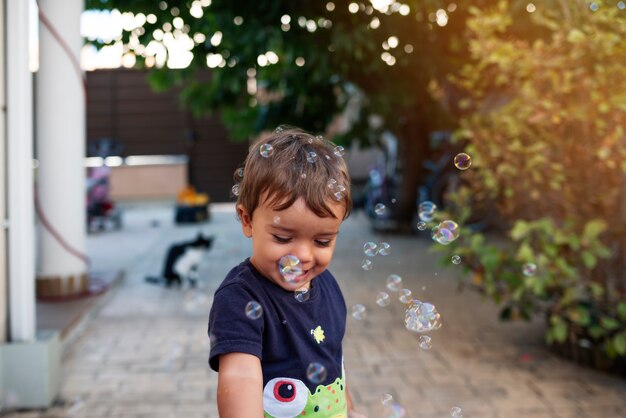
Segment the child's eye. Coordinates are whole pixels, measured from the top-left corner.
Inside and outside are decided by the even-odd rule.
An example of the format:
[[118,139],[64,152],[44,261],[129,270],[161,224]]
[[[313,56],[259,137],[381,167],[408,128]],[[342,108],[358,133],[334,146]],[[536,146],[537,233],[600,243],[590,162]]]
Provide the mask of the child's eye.
[[316,244],[322,247],[329,247],[331,244],[332,240],[315,240]]
[[286,237],[282,237],[277,235],[273,235],[274,240],[279,243],[287,243],[291,241],[291,239]]

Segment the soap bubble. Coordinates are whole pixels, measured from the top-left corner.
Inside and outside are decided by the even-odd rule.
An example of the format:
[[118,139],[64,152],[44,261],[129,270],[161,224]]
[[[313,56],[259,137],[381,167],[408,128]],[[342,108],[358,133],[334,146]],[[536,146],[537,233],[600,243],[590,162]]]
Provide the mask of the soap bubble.
[[270,144],[265,144],[261,145],[259,150],[262,157],[263,156],[265,158],[269,158],[273,153],[273,146]]
[[528,277],[534,276],[537,270],[537,266],[534,263],[528,262],[523,265],[522,270],[523,274]]
[[339,157],[343,157],[345,153],[345,150],[343,146],[336,146],[333,151],[335,156]]
[[441,327],[441,316],[434,305],[426,302],[422,303],[421,301],[413,300],[410,306],[405,312],[405,327],[411,331],[419,333],[424,333],[438,329]]
[[294,298],[299,302],[305,302],[310,299],[310,294],[308,290],[309,289],[303,289],[299,290],[294,291]]
[[306,373],[308,380],[315,384],[320,384],[326,380],[327,375],[327,371],[325,367],[321,363],[313,362],[307,366]]
[[463,416],[462,411],[460,407],[452,407],[451,410],[451,417],[454,418],[462,418]]
[[400,290],[402,285],[402,277],[396,274],[392,274],[387,277],[386,283],[387,289],[393,292],[396,292]]
[[426,222],[420,221],[417,224],[417,229],[420,231],[424,231],[427,227],[427,226]]
[[377,203],[374,208],[374,212],[379,216],[384,215],[384,214],[386,211],[386,206],[382,203]]
[[406,411],[405,410],[400,404],[396,402],[390,401],[385,406],[385,413],[384,417],[387,418],[402,418],[406,415]]
[[454,158],[454,166],[460,170],[467,170],[471,165],[471,158],[468,154],[464,153],[458,153]]
[[313,164],[311,163],[315,163],[317,161],[318,155],[313,151],[311,151],[307,153],[307,162]]
[[390,301],[390,296],[385,292],[380,291],[382,292],[378,292],[376,299],[376,302],[379,306],[384,307],[389,305]]
[[393,400],[393,396],[392,395],[388,393],[384,393],[381,398],[382,404],[385,405],[386,405]]
[[390,249],[390,244],[386,242],[380,242],[382,243],[378,243],[378,254],[385,256],[389,255],[391,250]]
[[357,304],[352,307],[352,315],[354,319],[358,320],[362,320],[366,315],[366,307],[361,304]]
[[261,306],[258,302],[254,301],[249,301],[251,302],[248,302],[245,308],[245,313],[248,318],[254,320],[258,319],[262,316],[263,312],[263,310]]
[[375,256],[378,252],[377,244],[375,242],[369,241],[364,244],[363,250],[366,256],[371,257]]
[[429,201],[424,201],[419,204],[418,209],[418,215],[421,221],[425,222],[429,222],[433,220],[437,207],[433,202]]
[[280,224],[281,220],[280,216],[274,216],[273,219],[273,223],[276,224]]
[[237,178],[242,179],[243,179],[244,173],[244,168],[241,167],[237,169],[236,174]]
[[234,185],[233,185],[231,189],[232,195],[237,196],[239,196],[240,192],[240,184],[238,183]]
[[298,277],[303,273],[302,265],[298,257],[289,254],[284,256],[280,258],[279,263],[279,271],[285,282],[292,283],[299,282]]
[[278,126],[278,128],[277,126],[274,132],[276,133],[279,133],[285,130],[286,129],[282,126]]
[[328,183],[328,188],[331,188],[329,189],[334,190],[337,184],[337,181],[333,178],[331,178]]
[[460,264],[462,260],[461,261],[461,257],[457,255],[453,255],[451,259],[452,263],[456,265]]
[[367,259],[363,259],[362,262],[361,266],[363,269],[364,270],[368,271],[372,269],[372,264],[371,260]]
[[423,335],[419,337],[419,345],[422,350],[428,350],[432,348],[431,339],[432,338],[426,335]]
[[455,240],[460,236],[460,229],[457,223],[450,220],[446,220],[431,229],[431,238],[437,242],[444,245],[448,245]]
[[405,304],[411,303],[412,298],[412,294],[411,290],[407,289],[403,289],[400,291],[399,300],[399,301]]

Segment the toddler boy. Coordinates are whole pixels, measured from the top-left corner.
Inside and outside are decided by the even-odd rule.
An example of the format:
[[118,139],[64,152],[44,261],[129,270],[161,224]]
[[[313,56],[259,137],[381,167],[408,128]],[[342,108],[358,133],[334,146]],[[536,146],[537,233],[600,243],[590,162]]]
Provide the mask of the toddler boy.
[[331,261],[340,225],[351,211],[350,180],[342,150],[328,141],[296,129],[276,131],[252,146],[243,167],[236,172],[238,195],[236,209],[245,236],[252,239],[252,256],[231,270],[216,292],[210,314],[208,331],[211,341],[209,365],[219,373],[217,399],[220,418],[281,418],[307,416],[341,418],[366,418],[354,410],[348,391],[343,363],[342,343],[346,322],[346,305],[336,280],[326,268]]

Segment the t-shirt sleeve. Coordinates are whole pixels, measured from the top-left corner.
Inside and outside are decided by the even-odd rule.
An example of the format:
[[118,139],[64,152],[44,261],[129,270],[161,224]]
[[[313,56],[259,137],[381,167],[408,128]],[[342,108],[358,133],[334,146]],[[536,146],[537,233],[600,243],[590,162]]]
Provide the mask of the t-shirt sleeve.
[[262,345],[264,325],[263,314],[256,320],[254,315],[246,316],[246,307],[249,302],[259,302],[245,287],[239,284],[232,284],[219,289],[215,294],[209,317],[208,331],[211,347],[210,346],[209,365],[213,370],[219,371],[219,355],[236,352],[250,354],[262,358]]

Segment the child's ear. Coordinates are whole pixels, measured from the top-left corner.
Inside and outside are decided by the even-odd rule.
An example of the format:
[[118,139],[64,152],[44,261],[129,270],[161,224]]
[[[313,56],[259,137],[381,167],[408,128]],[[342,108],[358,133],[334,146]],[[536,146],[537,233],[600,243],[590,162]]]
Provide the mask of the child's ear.
[[237,215],[241,222],[242,226],[242,230],[245,236],[249,238],[252,237],[252,217],[243,206],[243,205],[239,204],[241,205],[237,205]]

